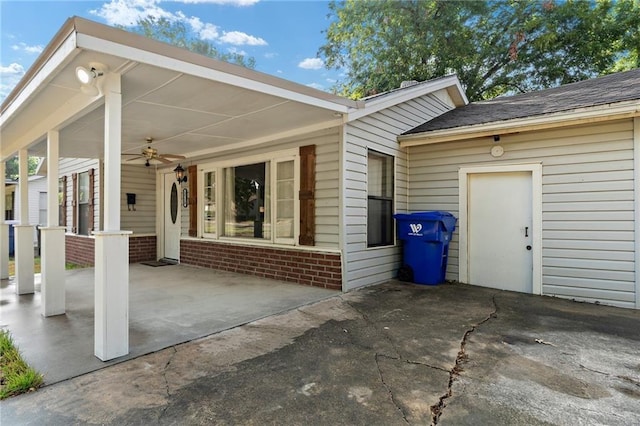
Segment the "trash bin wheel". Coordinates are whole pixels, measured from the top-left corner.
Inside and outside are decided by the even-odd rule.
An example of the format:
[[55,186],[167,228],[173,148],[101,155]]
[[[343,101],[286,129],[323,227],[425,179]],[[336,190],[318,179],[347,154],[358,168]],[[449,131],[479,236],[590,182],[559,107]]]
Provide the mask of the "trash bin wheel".
[[398,269],[398,278],[400,281],[409,282],[413,282],[414,278],[414,276],[413,269],[408,265],[404,265]]

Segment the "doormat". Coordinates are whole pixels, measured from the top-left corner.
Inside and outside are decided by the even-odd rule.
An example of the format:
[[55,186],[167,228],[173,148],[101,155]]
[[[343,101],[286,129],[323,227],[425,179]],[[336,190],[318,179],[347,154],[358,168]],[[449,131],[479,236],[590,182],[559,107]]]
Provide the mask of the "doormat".
[[154,267],[158,267],[170,265],[174,265],[175,263],[167,261],[165,261],[161,259],[162,260],[154,261],[148,261],[140,262],[140,264],[149,266]]

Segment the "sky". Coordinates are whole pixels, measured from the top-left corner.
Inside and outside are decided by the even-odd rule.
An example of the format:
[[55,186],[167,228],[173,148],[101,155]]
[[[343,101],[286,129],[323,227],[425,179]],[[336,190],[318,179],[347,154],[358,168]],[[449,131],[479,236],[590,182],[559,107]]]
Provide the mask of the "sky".
[[318,49],[326,42],[323,32],[330,25],[328,1],[314,0],[175,0],[171,1],[157,0],[40,1],[22,0],[0,0],[0,103],[6,97],[67,19],[72,16],[78,16],[109,25],[132,25],[140,18],[148,16],[161,17],[182,22],[202,39],[212,42],[221,52],[235,52],[254,57],[256,61],[256,70],[328,92],[340,77],[340,70],[327,70],[322,60],[317,57]]

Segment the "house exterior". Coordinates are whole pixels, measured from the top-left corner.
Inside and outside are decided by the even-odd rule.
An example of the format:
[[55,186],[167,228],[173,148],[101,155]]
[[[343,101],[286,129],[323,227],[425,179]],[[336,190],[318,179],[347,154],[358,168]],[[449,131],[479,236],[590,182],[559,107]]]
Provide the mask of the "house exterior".
[[[400,248],[396,243],[392,214],[409,209],[408,157],[398,145],[397,136],[449,110],[468,103],[455,75],[411,85],[357,102],[209,58],[133,34],[74,17],[66,23],[4,103],[0,114],[1,168],[9,157],[19,155],[21,181],[26,171],[26,158],[31,155],[47,158],[47,226],[42,228],[43,244],[42,300],[44,316],[64,314],[64,259],[95,265],[95,355],[105,361],[128,353],[128,262],[164,258],[184,263],[341,290],[382,282],[394,276],[400,264]],[[25,248],[26,235],[34,230],[32,220],[21,212],[16,229],[16,285],[18,294],[33,293],[33,256]],[[0,222],[0,275],[6,276],[6,226]],[[178,165],[185,170],[187,179],[176,180]],[[27,196],[21,198],[20,212],[29,210]]]
[[639,309],[640,302],[640,69],[541,91],[470,104],[438,116],[403,134],[398,139],[408,158],[408,210],[447,210],[459,218],[458,228],[451,244],[447,277],[452,280],[498,288]]
[[[46,223],[46,177],[37,175],[29,176],[28,181],[29,213],[28,211],[29,222],[36,225],[42,225]],[[17,191],[16,193],[17,182],[7,182],[5,186],[5,209],[4,216],[5,220],[12,221],[17,217],[16,207],[20,205]],[[37,248],[38,242],[38,234],[34,228],[33,243]]]

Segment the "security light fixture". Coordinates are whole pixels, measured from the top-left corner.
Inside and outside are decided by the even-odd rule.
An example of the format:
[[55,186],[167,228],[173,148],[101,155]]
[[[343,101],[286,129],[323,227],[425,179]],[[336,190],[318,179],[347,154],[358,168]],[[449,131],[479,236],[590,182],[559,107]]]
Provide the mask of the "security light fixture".
[[95,63],[91,63],[89,68],[81,66],[76,67],[75,71],[77,80],[81,83],[81,91],[86,94],[90,96],[96,96],[100,94],[100,90],[96,84],[96,79],[99,77],[104,75],[104,71],[102,66],[99,66],[102,64]]
[[187,182],[187,176],[186,176],[184,168],[179,164],[178,165],[174,170],[174,171],[176,175],[177,182],[180,184],[184,182]]

